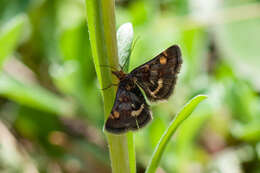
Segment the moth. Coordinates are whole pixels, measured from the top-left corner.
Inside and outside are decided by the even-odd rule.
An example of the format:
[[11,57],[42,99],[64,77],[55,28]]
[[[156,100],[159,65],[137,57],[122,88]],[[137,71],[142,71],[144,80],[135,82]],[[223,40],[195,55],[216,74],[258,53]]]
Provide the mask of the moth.
[[182,64],[181,51],[177,45],[173,45],[165,50],[161,53],[151,60],[140,66],[136,68],[129,73],[125,73],[121,70],[111,72],[119,79],[119,83],[114,104],[111,112],[105,124],[105,129],[109,132],[118,134],[126,132],[130,130],[137,130],[145,126],[152,118],[152,114],[141,90],[142,89],[146,96],[149,101],[154,102],[168,99],[172,93],[177,79],[177,75],[179,72]]

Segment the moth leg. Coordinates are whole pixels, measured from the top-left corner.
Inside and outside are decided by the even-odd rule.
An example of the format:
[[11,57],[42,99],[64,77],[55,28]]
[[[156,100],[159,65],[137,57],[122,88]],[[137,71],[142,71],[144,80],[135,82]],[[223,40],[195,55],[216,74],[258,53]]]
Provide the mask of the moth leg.
[[140,128],[139,125],[137,118],[135,116],[136,125],[138,130]]
[[110,68],[114,70],[116,70],[118,69],[114,67],[109,65],[100,65],[100,67],[105,67]]
[[104,88],[101,88],[102,91],[103,89],[103,91],[112,87],[113,86],[118,86],[119,82],[118,84],[111,84],[108,86]]

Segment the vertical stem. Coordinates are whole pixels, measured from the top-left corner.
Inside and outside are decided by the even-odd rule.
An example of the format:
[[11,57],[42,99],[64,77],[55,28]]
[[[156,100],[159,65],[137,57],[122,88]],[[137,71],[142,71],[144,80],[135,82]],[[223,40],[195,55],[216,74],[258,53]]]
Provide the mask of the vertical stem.
[[[97,74],[98,78],[101,88],[105,88],[112,83],[118,83],[117,79],[113,77],[109,68],[101,68],[100,64],[101,65],[109,65],[114,67],[118,67],[117,43],[116,40],[115,17],[115,7],[114,0],[86,0],[87,19],[89,31],[92,53]],[[112,170],[113,173],[136,173],[134,145],[133,140],[133,136],[132,132],[122,135],[114,135],[106,132],[109,147]],[[107,118],[110,112],[113,105],[116,91],[115,86],[110,88],[102,91],[104,102],[104,109],[105,119]]]

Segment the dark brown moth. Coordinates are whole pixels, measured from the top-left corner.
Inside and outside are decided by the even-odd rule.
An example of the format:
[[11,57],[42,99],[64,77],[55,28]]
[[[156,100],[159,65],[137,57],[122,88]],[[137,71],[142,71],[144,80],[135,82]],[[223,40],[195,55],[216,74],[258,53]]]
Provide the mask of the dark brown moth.
[[136,68],[128,74],[124,73],[122,70],[118,71],[111,71],[119,79],[119,83],[117,92],[114,104],[111,112],[105,124],[105,128],[108,132],[120,134],[126,132],[130,130],[136,130],[144,126],[152,119],[152,115],[149,106],[146,102],[144,97],[140,89],[141,88],[144,92],[147,98],[152,102],[163,100],[166,100],[172,94],[182,62],[181,53],[180,49],[177,45],[173,45],[158,55],[153,59],[142,65]]

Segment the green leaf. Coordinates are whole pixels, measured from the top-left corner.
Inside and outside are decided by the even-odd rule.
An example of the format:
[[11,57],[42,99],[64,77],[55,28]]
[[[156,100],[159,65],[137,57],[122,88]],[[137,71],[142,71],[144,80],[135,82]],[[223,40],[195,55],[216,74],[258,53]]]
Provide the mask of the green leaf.
[[127,72],[129,67],[129,63],[131,52],[131,48],[133,40],[134,33],[132,24],[130,23],[126,23],[122,25],[121,25],[117,31],[117,41],[118,49],[119,63],[122,68],[123,66],[123,70],[126,72]]
[[185,119],[189,117],[189,116],[200,102],[208,97],[204,95],[198,95],[188,102],[182,109],[175,117],[175,118],[170,124],[166,131],[165,131],[156,147],[151,159],[146,170],[146,173],[154,173],[156,170],[159,164],[162,157],[163,152],[165,149],[172,136],[177,129]]
[[8,55],[12,53],[16,46],[18,41],[19,41],[20,35],[22,33],[24,25],[26,20],[26,16],[24,15],[21,15],[17,16],[8,22],[4,27],[0,29],[0,68],[2,68],[3,63],[8,56]]
[[26,106],[40,110],[56,114],[61,116],[64,115],[71,115],[74,109],[73,110],[72,104],[45,89],[39,86],[30,84],[23,83],[11,77],[4,73],[3,72],[0,76],[0,95],[4,96],[9,99]]

